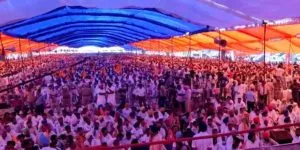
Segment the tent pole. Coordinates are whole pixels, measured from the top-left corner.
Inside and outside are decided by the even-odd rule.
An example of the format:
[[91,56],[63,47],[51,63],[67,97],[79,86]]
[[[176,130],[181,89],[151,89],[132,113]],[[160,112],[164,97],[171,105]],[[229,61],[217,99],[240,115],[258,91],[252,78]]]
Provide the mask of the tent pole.
[[287,58],[288,64],[288,66],[290,66],[291,56],[291,49],[292,43],[292,39],[291,36],[289,40],[290,42],[289,50]]
[[9,61],[10,60],[6,59],[5,54],[6,56],[5,51],[5,50],[2,39],[2,34],[0,34],[0,38],[1,48],[1,52],[2,50],[1,54],[3,57],[3,59],[7,65],[9,65]]
[[22,47],[21,43],[21,39],[19,37],[19,47],[21,54],[22,70],[23,77],[24,75],[24,66],[25,68],[24,64],[23,53],[22,49],[21,45]]
[[159,57],[161,54],[160,43],[158,39],[157,42],[157,47],[159,51]]
[[34,69],[34,64],[32,51],[30,42],[32,41],[28,40],[28,44],[30,52],[31,56],[30,54],[31,62]]
[[189,63],[190,67],[193,67],[192,52],[191,51],[191,39],[192,41],[191,36],[192,35],[188,34],[189,38],[189,55],[190,59],[189,57],[190,61],[189,59],[190,62]]
[[[264,20],[263,22],[264,34],[263,44],[264,58],[264,78],[263,76],[264,79],[263,80],[265,85],[266,79],[266,32],[267,24]],[[265,94],[266,89],[264,84],[263,86],[263,94]],[[266,104],[267,101],[264,101],[266,102],[262,102]]]
[[264,57],[263,56],[264,59],[264,80],[265,82],[266,74],[266,29],[267,25],[266,27],[267,23],[264,21],[263,21],[264,35],[263,39],[264,37],[263,42],[263,49],[264,55],[263,53]]
[[[218,46],[219,50],[219,64],[218,67],[219,65],[219,70],[220,72],[221,64],[221,47],[220,43],[218,44],[219,48]],[[218,34],[219,32],[219,37],[218,37],[220,41],[221,39],[221,33],[219,29]]]
[[2,40],[2,34],[0,34],[0,38],[1,46],[1,55],[3,56],[3,60],[5,60],[5,52]]
[[135,49],[135,56],[136,54],[135,59],[135,65],[137,65],[137,58],[138,60],[137,56],[138,54],[137,53],[137,49]]
[[172,69],[174,69],[174,49],[173,40],[173,36],[171,39],[171,47],[172,45],[171,50],[171,61]]

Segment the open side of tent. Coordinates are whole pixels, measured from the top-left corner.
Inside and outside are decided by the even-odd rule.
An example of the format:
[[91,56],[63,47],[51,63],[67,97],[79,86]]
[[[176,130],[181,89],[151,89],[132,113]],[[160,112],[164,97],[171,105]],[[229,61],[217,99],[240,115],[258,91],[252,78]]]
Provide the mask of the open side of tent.
[[[218,31],[210,32],[205,32],[197,34],[192,35],[180,36],[167,39],[152,39],[133,43],[131,44],[135,46],[146,50],[159,51],[163,51],[172,52],[193,50],[212,49],[219,49],[219,45],[215,44],[214,40],[219,37],[227,41],[227,46],[220,49],[225,50],[233,50],[240,51],[248,53],[259,53],[263,52],[264,32],[264,28],[260,26],[261,27],[256,27],[225,31],[217,32]],[[300,53],[300,24],[291,24],[288,25],[267,26],[266,31],[266,51],[269,52]]]
[[15,53],[27,53],[32,52],[47,51],[56,47],[58,45],[53,44],[49,44],[45,43],[32,41],[27,39],[17,38],[13,37],[0,33],[0,46],[1,50],[0,53],[6,53],[4,54]]

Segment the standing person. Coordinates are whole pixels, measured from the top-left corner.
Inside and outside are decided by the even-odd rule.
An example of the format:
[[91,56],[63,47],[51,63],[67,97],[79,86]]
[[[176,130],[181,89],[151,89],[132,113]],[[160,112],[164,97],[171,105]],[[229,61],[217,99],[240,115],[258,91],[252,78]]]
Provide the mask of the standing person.
[[281,78],[276,78],[276,80],[274,84],[274,99],[276,99],[277,101],[277,99],[281,100],[283,96],[282,93],[282,83],[280,79]]
[[258,90],[259,104],[260,108],[264,108],[267,104],[267,99],[268,95],[266,86],[265,81],[263,81],[259,83],[258,88],[259,92]]
[[103,84],[101,83],[99,86],[99,90],[96,92],[98,92],[97,95],[97,101],[96,102],[98,108],[100,105],[105,106],[106,102],[106,91]]
[[[163,137],[159,131],[160,131],[160,129],[154,125],[151,127],[152,132],[152,136],[150,141],[153,142],[162,141],[163,139]],[[150,146],[150,150],[166,150],[165,146],[162,144],[155,144],[157,145],[152,145]]]
[[295,102],[300,103],[300,86],[299,82],[296,81],[298,80],[294,80],[291,86],[292,93],[292,97]]
[[50,105],[52,110],[53,108],[53,110],[57,108],[58,104],[57,106],[57,98],[56,100],[57,91],[55,90],[53,85],[50,85],[49,87],[50,93],[49,91],[50,99]]
[[184,100],[185,92],[185,90],[180,86],[182,85],[178,85],[177,88],[176,97],[176,101],[177,99],[179,109],[183,112],[185,112],[185,100],[184,102],[185,98]]
[[43,114],[44,112],[46,101],[46,96],[41,93],[41,89],[38,89],[37,93],[37,97],[35,110],[37,114]]
[[275,76],[280,82],[282,87],[286,87],[286,85],[285,76],[284,78],[285,72],[284,67],[282,63],[280,63],[276,69],[275,72]]
[[36,98],[34,94],[34,88],[32,86],[34,85],[29,85],[26,89],[26,100],[30,108],[32,108],[34,104]]
[[250,111],[254,110],[256,99],[255,93],[254,92],[254,88],[252,88],[246,93],[245,98],[245,99],[247,103],[247,108],[248,112],[252,112]]
[[107,103],[108,103],[115,107],[116,105],[116,93],[115,95],[116,90],[114,85],[110,82],[107,83],[107,89],[106,87],[107,91],[106,89],[107,95]]
[[254,132],[250,132],[248,135],[248,139],[246,141],[245,145],[245,149],[258,148],[260,147],[260,140],[258,139],[257,138],[255,133]]
[[203,89],[200,88],[198,84],[197,84],[193,86],[192,91],[192,102],[193,110],[195,110],[201,105],[202,107],[203,103],[202,105],[202,100],[201,98],[203,94],[201,93],[203,93]]
[[85,84],[81,89],[80,93],[81,92],[80,96],[81,94],[81,104],[85,106],[91,102],[92,100],[92,91],[91,87],[87,84]]
[[62,89],[63,93],[62,104],[64,108],[71,108],[72,103],[70,91],[68,86],[66,85],[64,85]]
[[225,96],[225,90],[227,83],[228,85],[228,79],[223,75],[225,74],[221,73],[217,76],[219,76],[218,79],[217,89],[218,88],[220,88],[220,92],[219,95],[220,93],[220,98],[224,98]]
[[140,106],[145,106],[146,102],[145,101],[145,95],[146,91],[142,84],[143,83],[139,83],[137,87],[133,90],[133,95],[134,93],[135,98],[139,103]]
[[[192,146],[193,150],[205,150],[212,149],[213,145],[213,140],[210,138],[206,138],[208,139],[201,139],[192,141]],[[203,122],[202,121],[199,125],[199,133],[193,136],[195,137],[208,136],[209,134],[207,132],[207,125]]]
[[185,108],[186,112],[191,112],[192,110],[192,99],[191,101],[192,92],[189,86],[185,86],[184,88],[185,92],[185,97],[184,95],[185,101]]
[[158,87],[158,106],[161,107],[165,107],[167,98],[167,90],[165,86],[161,83],[160,84]]

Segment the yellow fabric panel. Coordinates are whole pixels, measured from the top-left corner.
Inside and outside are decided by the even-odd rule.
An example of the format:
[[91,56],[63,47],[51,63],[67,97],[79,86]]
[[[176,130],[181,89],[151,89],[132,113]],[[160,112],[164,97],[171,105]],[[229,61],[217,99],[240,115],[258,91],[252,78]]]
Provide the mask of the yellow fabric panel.
[[246,52],[249,53],[256,53],[261,51],[259,50],[255,50],[251,48],[248,48],[247,46],[239,44],[240,43],[229,43],[228,46],[231,50],[240,51]]
[[292,36],[297,36],[295,35],[300,34],[300,24],[293,24],[291,25],[276,26],[271,28],[273,28],[280,31],[288,34]]
[[291,49],[291,53],[300,53],[300,38],[292,38],[290,41],[292,42]]
[[[254,37],[258,38],[262,40],[264,37],[264,28],[262,27],[257,27],[253,28],[249,28],[237,30],[239,31],[247,34]],[[273,31],[274,30],[267,29],[270,27],[267,27],[266,32],[266,39],[269,40],[267,39],[280,38],[278,37],[284,38],[284,35],[281,34]]]
[[203,33],[203,34],[208,36],[212,38],[214,41],[215,38],[219,38],[220,35],[221,39],[223,39],[227,41],[228,42],[235,42],[237,41],[233,39],[226,36],[223,36],[221,32],[220,34],[217,32],[206,32],[208,33]]
[[234,38],[239,41],[245,42],[250,41],[255,41],[259,39],[257,38],[256,38],[247,34],[237,31],[226,31],[222,32],[222,35],[227,36]]
[[288,40],[284,39],[279,39],[281,40],[271,41],[266,42],[267,44],[268,45],[275,48],[281,52],[285,52],[285,53],[289,52],[290,44],[290,42]]
[[192,35],[192,39],[199,42],[206,43],[214,43],[214,39],[203,34],[194,34],[196,35]]
[[182,45],[188,45],[190,42],[192,45],[197,43],[197,41],[192,38],[191,38],[187,36],[184,36],[179,38],[175,38],[172,40],[178,41],[182,43],[184,44]]
[[[248,43],[242,44],[254,50],[255,51],[259,51],[263,52],[263,43],[259,42],[251,42],[253,43]],[[271,52],[279,52],[277,51],[276,50],[271,48],[267,46],[266,47],[266,51]]]

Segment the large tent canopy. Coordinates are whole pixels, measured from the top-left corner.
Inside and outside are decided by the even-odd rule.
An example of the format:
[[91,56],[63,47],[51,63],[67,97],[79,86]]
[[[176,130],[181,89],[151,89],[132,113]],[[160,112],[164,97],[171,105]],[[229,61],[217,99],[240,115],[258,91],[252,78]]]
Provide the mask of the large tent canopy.
[[194,34],[216,28],[224,28],[239,25],[259,24],[264,20],[272,21],[285,18],[294,18],[300,16],[300,9],[299,0],[253,0],[249,1],[243,0],[26,0],[22,1],[18,0],[0,0],[0,18],[1,32],[14,37],[26,39],[37,42],[48,43],[73,47],[79,47],[89,45],[104,47],[118,45],[123,45],[144,40],[153,39],[163,39],[185,34],[187,32]]
[[227,47],[220,47],[221,49],[226,50],[233,50],[240,51],[248,53],[259,53],[263,52],[264,37],[265,35],[266,41],[266,51],[273,53],[300,53],[300,24],[288,24],[290,25],[266,26],[266,33],[264,36],[264,27],[258,27],[246,28],[234,30],[205,32],[191,35],[181,36],[171,38],[167,39],[152,39],[133,43],[134,46],[147,50],[156,51],[160,51],[173,52],[194,50],[209,49],[219,49],[219,45],[215,43],[215,39],[219,38],[223,39],[227,41]]
[[24,38],[32,39],[36,41],[43,42],[54,43],[60,45],[64,45],[72,47],[80,47],[86,45],[93,45],[107,47],[117,45],[122,45],[133,42],[153,38],[160,38],[171,37],[177,35],[181,35],[187,32],[200,32],[206,29],[206,26],[195,25],[179,19],[165,15],[154,10],[136,9],[94,9],[90,8],[88,9],[80,7],[61,7],[50,12],[33,18],[8,25],[2,28],[5,33],[11,35]]

